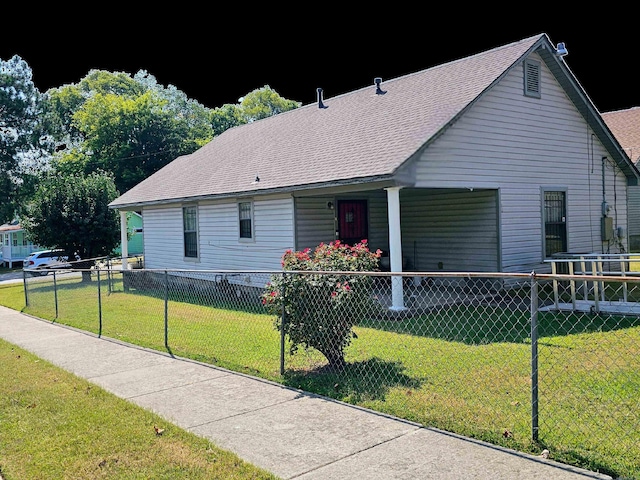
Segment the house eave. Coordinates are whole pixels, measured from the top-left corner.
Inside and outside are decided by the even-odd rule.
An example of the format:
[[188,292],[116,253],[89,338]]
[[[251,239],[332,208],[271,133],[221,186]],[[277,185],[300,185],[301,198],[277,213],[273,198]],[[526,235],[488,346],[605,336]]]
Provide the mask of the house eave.
[[355,178],[308,184],[269,188],[254,190],[231,192],[185,197],[180,197],[140,202],[118,203],[110,203],[109,208],[123,211],[140,209],[144,207],[170,205],[170,204],[191,203],[204,201],[219,200],[234,198],[252,197],[279,194],[294,193],[309,190],[327,189],[348,186],[361,186],[367,184],[382,184],[385,186],[410,186],[395,179],[393,175],[380,175],[376,176]]

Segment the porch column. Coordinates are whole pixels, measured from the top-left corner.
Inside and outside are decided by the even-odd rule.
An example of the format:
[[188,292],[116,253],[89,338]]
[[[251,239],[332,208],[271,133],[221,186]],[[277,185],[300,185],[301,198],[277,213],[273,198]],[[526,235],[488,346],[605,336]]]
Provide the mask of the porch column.
[[122,267],[123,271],[128,269],[128,259],[127,261],[128,253],[128,238],[127,231],[128,233],[127,220],[127,211],[120,211],[121,245]]
[[9,261],[9,268],[13,268],[14,258],[15,253],[16,255],[16,248],[15,250],[13,244],[13,240],[14,232],[9,231],[9,248],[10,252]]
[[[402,258],[400,212],[399,190],[403,187],[391,187],[385,189],[387,193],[388,217],[389,241],[390,272],[402,272]],[[390,309],[396,311],[400,311],[405,309],[403,295],[403,281],[402,276],[391,276],[392,294],[392,304]]]

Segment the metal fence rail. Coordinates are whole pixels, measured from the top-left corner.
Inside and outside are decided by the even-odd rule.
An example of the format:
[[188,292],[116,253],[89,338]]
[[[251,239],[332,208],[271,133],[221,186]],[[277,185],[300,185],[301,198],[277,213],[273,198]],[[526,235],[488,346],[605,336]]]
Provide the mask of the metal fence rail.
[[[95,269],[83,271],[55,271],[46,276],[24,278],[27,312],[102,335],[264,378],[496,444],[532,452],[548,447],[558,460],[633,478],[640,478],[640,278],[597,277],[602,289],[575,300],[574,286],[594,278],[579,275],[407,273],[403,274],[344,272],[255,272]],[[399,309],[393,292],[402,291],[402,303]]]

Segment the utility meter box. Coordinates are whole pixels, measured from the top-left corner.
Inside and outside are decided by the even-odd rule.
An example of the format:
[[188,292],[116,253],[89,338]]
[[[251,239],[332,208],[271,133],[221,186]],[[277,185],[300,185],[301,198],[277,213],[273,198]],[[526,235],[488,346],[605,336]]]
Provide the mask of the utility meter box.
[[601,237],[603,242],[613,240],[614,236],[613,219],[612,217],[602,217],[601,222]]

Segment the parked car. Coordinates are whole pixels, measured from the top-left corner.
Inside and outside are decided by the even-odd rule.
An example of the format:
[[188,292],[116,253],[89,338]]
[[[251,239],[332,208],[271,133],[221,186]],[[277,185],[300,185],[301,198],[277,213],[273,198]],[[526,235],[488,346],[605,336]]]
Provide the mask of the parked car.
[[69,262],[80,260],[79,255],[75,254],[71,255],[62,249],[51,249],[34,252],[32,253],[23,260],[23,270],[33,275],[47,275],[52,269],[71,268],[73,265]]

